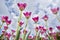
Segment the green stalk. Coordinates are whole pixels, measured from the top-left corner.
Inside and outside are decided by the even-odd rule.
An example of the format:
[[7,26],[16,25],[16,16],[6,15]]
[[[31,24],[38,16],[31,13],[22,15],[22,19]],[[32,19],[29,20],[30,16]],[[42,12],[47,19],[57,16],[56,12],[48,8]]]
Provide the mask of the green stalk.
[[20,26],[17,31],[16,38],[15,40],[19,40],[20,34]]
[[0,24],[0,30],[3,24],[3,21],[1,26]]
[[38,40],[37,35],[38,32],[36,32],[36,40]]
[[[19,40],[20,34],[20,29],[21,29],[19,25],[18,24],[16,32],[16,36],[15,40]],[[21,20],[22,16],[22,10],[18,19],[18,22]]]
[[25,40],[26,34],[23,35],[23,40]]
[[25,28],[26,29],[28,23],[28,19],[26,19],[26,23]]

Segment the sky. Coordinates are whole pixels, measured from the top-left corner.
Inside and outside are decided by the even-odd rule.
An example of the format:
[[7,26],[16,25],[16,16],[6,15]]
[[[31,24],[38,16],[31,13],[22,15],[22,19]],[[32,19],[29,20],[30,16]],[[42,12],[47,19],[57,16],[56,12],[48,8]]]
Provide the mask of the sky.
[[[29,20],[27,30],[29,29],[30,30],[34,30],[35,26],[34,25],[34,21],[33,23],[32,17],[37,16],[41,17],[39,19],[38,25],[42,25],[45,26],[45,23],[43,19],[41,19],[45,14],[49,16],[48,25],[48,27],[52,26],[54,28],[57,26],[55,25],[60,25],[60,23],[57,19],[56,17],[55,19],[55,17],[50,10],[50,8],[56,7],[60,7],[60,0],[1,0],[3,1],[0,0],[0,18],[1,20],[1,16],[6,16],[6,15],[10,17],[8,18],[12,20],[12,22],[10,26],[9,24],[9,28],[7,32],[10,32],[12,28],[13,29],[15,30],[17,26],[17,20],[20,12],[18,7],[17,4],[19,2],[23,3],[27,3],[27,6],[23,12],[29,11],[33,13],[32,14]],[[25,23],[27,22],[25,22],[26,20],[25,15],[24,17],[24,14],[22,19]],[[59,10],[58,14],[58,18],[60,17],[60,13],[59,15],[60,11]],[[34,32],[32,31],[31,35],[34,35]],[[0,31],[3,30],[3,26],[2,29]],[[25,24],[22,26],[24,27]],[[1,24],[1,23],[0,22],[0,24]],[[4,25],[5,25],[5,24],[4,23]],[[25,20],[24,20],[24,19],[25,19]]]

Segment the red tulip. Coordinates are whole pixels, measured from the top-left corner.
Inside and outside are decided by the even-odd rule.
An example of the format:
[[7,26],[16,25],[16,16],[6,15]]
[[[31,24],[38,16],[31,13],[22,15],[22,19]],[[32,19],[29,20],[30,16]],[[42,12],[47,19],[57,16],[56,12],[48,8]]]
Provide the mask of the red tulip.
[[11,20],[7,20],[6,23],[7,25],[11,24]]
[[27,4],[25,3],[17,3],[18,6],[21,11],[23,11],[26,7]]
[[48,16],[46,15],[42,18],[46,21],[48,20]]
[[60,26],[57,26],[57,29],[60,30]]
[[2,22],[6,22],[8,20],[8,16],[2,16]]
[[17,24],[20,26],[20,27],[25,23],[21,21]]
[[31,12],[26,12],[24,13],[23,13],[26,18],[29,19],[30,15],[31,17]]
[[59,7],[55,8],[52,8],[51,10],[53,14],[57,14],[58,10],[59,12]]
[[8,28],[8,26],[4,26],[4,30],[7,30]]
[[35,23],[37,23],[39,19],[38,15],[37,17],[32,18]]

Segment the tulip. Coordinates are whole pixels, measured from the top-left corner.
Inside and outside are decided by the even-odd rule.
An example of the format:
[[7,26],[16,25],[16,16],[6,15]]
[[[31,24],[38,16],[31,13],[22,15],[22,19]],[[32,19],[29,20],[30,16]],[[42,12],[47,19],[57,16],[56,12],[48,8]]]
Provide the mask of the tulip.
[[13,35],[14,32],[15,34],[15,30],[11,30]]
[[23,11],[26,7],[27,4],[25,3],[17,3],[18,6],[21,11]]
[[27,12],[23,13],[26,18],[29,19],[31,15],[31,12]]
[[49,27],[49,29],[52,33],[53,28],[51,27]]
[[11,24],[11,20],[7,20],[6,23],[7,25]]
[[17,23],[19,24],[18,25],[21,27],[21,26],[25,23],[21,21]]
[[39,19],[38,15],[37,17],[32,18],[35,23],[37,23]]
[[59,12],[59,7],[55,8],[52,8],[51,10],[53,14],[57,14],[58,10]]
[[8,38],[10,38],[11,34],[10,33],[6,33],[5,36]]
[[43,26],[39,26],[39,30],[43,30],[44,27]]
[[25,40],[26,34],[27,34],[27,30],[25,28],[23,31],[24,36],[23,34],[23,40]]
[[35,29],[37,33],[39,29],[39,28],[37,26]]
[[8,26],[4,26],[4,30],[7,30],[8,28]]
[[25,28],[23,31],[24,34],[27,34],[27,30]]
[[2,16],[2,22],[6,22],[8,20],[8,16]]
[[28,36],[28,39],[31,40],[32,40],[32,36]]
[[48,20],[48,16],[46,15],[42,18],[46,21]]
[[60,30],[60,26],[57,26],[57,29]]
[[5,30],[2,30],[2,33],[5,34]]
[[18,39],[21,40],[22,40],[22,38]]

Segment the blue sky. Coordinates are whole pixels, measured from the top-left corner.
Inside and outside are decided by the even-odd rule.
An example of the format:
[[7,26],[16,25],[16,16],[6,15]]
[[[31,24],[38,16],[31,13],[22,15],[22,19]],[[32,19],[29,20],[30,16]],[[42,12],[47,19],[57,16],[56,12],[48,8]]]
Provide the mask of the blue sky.
[[[49,9],[52,7],[60,7],[60,0],[1,0],[3,1],[0,0],[0,16],[3,16],[3,15],[6,16],[6,15],[10,17],[8,18],[12,20],[12,24],[10,25],[9,26],[8,32],[10,32],[11,29],[16,29],[17,25],[17,19],[19,15],[20,12],[18,7],[17,6],[18,1],[19,2],[23,3],[21,2],[27,3],[27,7],[26,8],[23,12],[27,11],[31,11],[32,13],[32,15],[29,20],[29,26],[28,24],[29,28],[28,26],[27,29],[32,30],[34,29],[34,23],[31,18],[38,15],[40,17],[39,24],[37,25],[44,25],[45,27],[45,23],[41,18],[42,17],[46,14],[49,16],[48,25],[49,28],[51,26],[55,28],[56,25],[60,25],[60,23],[55,17]],[[22,19],[25,23],[26,20],[24,16],[24,14]],[[34,34],[33,31],[32,34]],[[60,13],[60,11],[58,12],[59,13]],[[60,14],[57,14],[59,15],[60,15]],[[58,16],[58,17],[59,17],[60,16]],[[0,18],[1,18],[2,17],[0,17]],[[24,19],[25,19],[25,20],[24,21]],[[23,26],[24,26],[24,25],[23,24]],[[3,30],[3,27],[2,28]]]

